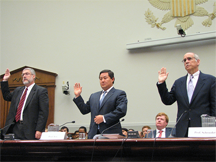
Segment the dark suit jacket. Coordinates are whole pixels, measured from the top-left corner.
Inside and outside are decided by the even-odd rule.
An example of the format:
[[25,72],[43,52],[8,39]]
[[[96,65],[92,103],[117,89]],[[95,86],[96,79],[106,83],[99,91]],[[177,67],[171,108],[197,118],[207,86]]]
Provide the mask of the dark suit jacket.
[[[169,93],[165,82],[161,84],[157,84],[158,89],[162,102],[166,105],[170,105],[177,101],[178,109],[177,117],[176,122],[177,120],[178,122],[176,128],[176,136],[179,137],[183,137],[187,134],[188,125],[192,127],[201,127],[201,117],[199,117],[203,114],[207,114],[211,116],[215,116],[215,107],[216,109],[215,103],[216,99],[215,92],[215,88],[216,78],[213,76],[200,72],[196,87],[195,87],[191,102],[190,104],[189,104],[186,86],[187,75],[176,80],[173,85],[170,92]],[[182,115],[181,119],[178,121],[178,120],[181,115]]]
[[102,131],[111,126],[117,123],[118,123],[118,124],[104,132],[105,134],[110,133],[115,133],[122,134],[121,124],[119,123],[119,119],[125,116],[126,115],[127,107],[127,101],[126,94],[124,91],[116,89],[113,87],[105,97],[100,108],[99,104],[100,96],[102,92],[97,92],[91,95],[88,102],[87,100],[86,104],[81,96],[73,100],[79,109],[82,114],[87,114],[91,111],[91,118],[90,129],[88,135],[88,139],[92,139],[97,133],[98,126],[94,121],[95,116],[100,115],[104,115],[104,117],[106,121],[106,123],[103,122],[99,125],[101,134],[103,132]]
[[[46,124],[48,116],[49,108],[49,102],[47,89],[39,86],[35,84],[32,89],[27,99],[23,113],[23,118],[24,132],[26,139],[35,139],[35,132],[38,131],[43,132],[45,129]],[[8,82],[1,82],[1,87],[4,100],[8,101],[12,101],[11,102],[9,113],[6,120],[6,126],[10,124],[15,121],[15,117],[17,108],[22,94],[25,87],[24,86],[16,88],[11,94],[10,91],[8,87]],[[4,129],[4,134],[8,133],[9,127],[8,127]],[[13,125],[10,126],[13,127]]]
[[[172,129],[173,131],[173,128],[172,128],[166,127],[165,138],[168,138],[172,132],[173,135]],[[156,137],[156,130],[153,131],[154,137]],[[152,133],[149,133],[149,136],[152,137]],[[146,135],[145,138],[148,138]]]

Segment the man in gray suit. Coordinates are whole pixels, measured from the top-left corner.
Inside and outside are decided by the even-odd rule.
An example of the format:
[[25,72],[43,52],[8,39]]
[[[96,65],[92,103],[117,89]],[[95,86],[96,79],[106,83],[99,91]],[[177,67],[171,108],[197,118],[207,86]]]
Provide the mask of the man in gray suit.
[[177,101],[178,109],[176,128],[176,137],[188,137],[188,127],[201,127],[201,114],[207,114],[211,116],[215,116],[215,107],[216,109],[215,102],[216,101],[215,88],[216,79],[214,76],[202,73],[199,69],[200,60],[197,54],[191,53],[193,52],[189,52],[184,55],[183,60],[184,65],[186,70],[188,74],[176,80],[173,85],[169,93],[165,81],[167,78],[169,73],[166,72],[166,68],[162,68],[158,73],[159,74],[158,79],[157,87],[162,101],[165,105],[170,105]]
[[48,116],[49,108],[49,102],[47,89],[39,86],[35,84],[35,80],[36,76],[35,71],[31,68],[25,68],[22,72],[22,79],[24,86],[16,88],[13,92],[10,92],[8,85],[8,80],[10,77],[10,72],[8,68],[5,73],[5,74],[1,83],[1,87],[4,100],[11,102],[9,113],[7,117],[4,131],[4,135],[8,133],[14,133],[16,139],[22,139],[27,140],[40,139],[42,133],[45,129],[46,124]]
[[[125,116],[127,111],[127,101],[126,94],[124,91],[116,89],[113,86],[115,78],[114,77],[114,73],[110,70],[102,70],[99,75],[100,82],[101,88],[104,90],[91,94],[89,101],[88,100],[85,104],[83,99],[81,96],[82,88],[79,83],[75,83],[74,87],[74,91],[75,97],[73,100],[79,109],[82,114],[87,114],[91,112],[91,118],[90,129],[88,134],[88,138],[91,139],[97,134],[103,133],[107,134],[108,133],[115,133],[122,134],[122,130],[121,125],[119,121],[119,119]],[[110,126],[110,129],[106,129],[109,128]]]
[[167,127],[169,120],[168,115],[162,112],[160,113],[158,113],[155,118],[156,130],[153,131],[154,136],[151,135],[153,134],[148,134],[148,129],[147,132],[146,138],[150,138],[154,137],[159,138],[168,138],[172,132],[172,128]]

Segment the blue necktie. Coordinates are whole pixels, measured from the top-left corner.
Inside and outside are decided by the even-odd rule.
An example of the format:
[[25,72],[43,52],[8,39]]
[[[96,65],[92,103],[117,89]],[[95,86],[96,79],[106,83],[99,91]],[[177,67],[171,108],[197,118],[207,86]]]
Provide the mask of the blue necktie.
[[104,91],[102,96],[100,100],[100,107],[102,103],[107,92],[108,91]]
[[190,104],[193,94],[194,88],[192,80],[194,78],[192,74],[191,76],[188,84],[188,96],[189,102]]

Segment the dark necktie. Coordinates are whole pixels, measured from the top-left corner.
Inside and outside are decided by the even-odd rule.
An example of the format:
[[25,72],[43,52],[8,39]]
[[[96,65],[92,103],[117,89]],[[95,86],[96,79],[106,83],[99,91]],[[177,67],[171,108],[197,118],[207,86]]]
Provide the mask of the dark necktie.
[[20,116],[23,105],[25,100],[28,88],[26,88],[23,95],[22,96],[19,103],[16,114],[15,119],[17,123],[20,119]]

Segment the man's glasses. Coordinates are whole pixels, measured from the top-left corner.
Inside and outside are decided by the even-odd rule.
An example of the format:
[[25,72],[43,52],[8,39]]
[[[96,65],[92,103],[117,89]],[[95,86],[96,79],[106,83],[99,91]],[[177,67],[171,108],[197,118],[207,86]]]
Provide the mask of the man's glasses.
[[195,57],[188,57],[184,59],[182,61],[184,64],[186,61],[186,60],[190,61]]
[[21,74],[22,78],[24,75],[28,75],[26,76],[31,75],[31,73],[27,73],[29,72]]

